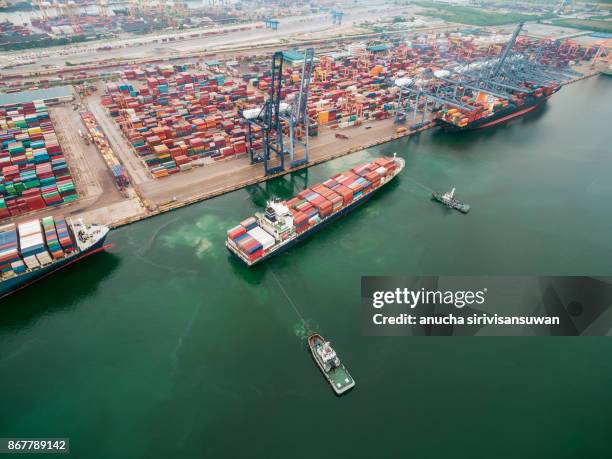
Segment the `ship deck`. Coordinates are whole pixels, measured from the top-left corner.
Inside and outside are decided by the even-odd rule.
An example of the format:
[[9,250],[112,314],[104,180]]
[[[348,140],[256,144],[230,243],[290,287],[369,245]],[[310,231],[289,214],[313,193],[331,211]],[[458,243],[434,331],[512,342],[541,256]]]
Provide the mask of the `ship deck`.
[[355,384],[354,380],[343,365],[327,373],[327,375],[336,392],[341,393],[353,387]]

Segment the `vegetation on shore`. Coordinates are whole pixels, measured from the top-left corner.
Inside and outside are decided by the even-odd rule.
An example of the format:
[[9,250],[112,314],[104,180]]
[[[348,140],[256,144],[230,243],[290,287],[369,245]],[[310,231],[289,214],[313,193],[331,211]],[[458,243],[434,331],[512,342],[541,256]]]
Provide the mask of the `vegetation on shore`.
[[48,37],[30,41],[26,41],[15,43],[10,43],[0,44],[0,51],[12,51],[29,49],[34,48],[45,48],[55,46],[70,45],[68,44],[80,43],[88,40],[89,38],[84,35],[79,35],[68,38],[64,37],[56,38]]
[[535,21],[557,17],[553,14],[524,14],[511,12],[507,13],[493,12],[466,6],[459,6],[423,0],[421,1],[415,1],[414,4],[428,9],[418,14],[426,16],[435,17],[446,21],[471,25],[482,26],[494,26],[520,22],[521,21]]
[[592,31],[597,32],[612,33],[612,21],[608,20],[579,19],[558,19],[552,21],[552,24],[557,26],[573,28],[575,29]]

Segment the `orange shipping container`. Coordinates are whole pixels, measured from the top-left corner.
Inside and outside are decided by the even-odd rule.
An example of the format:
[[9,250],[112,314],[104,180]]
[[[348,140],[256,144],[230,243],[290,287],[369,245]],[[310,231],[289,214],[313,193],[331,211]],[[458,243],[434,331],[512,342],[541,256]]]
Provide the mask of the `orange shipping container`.
[[383,68],[382,66],[378,65],[377,65],[371,69],[370,74],[373,77],[378,75],[382,72]]

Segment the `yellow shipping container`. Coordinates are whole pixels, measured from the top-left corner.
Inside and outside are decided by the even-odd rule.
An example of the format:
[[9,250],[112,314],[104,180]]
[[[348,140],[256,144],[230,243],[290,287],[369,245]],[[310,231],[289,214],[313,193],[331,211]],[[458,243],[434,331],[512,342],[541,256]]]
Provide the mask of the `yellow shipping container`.
[[325,111],[323,111],[318,113],[318,123],[321,124],[326,124],[329,120],[329,112]]

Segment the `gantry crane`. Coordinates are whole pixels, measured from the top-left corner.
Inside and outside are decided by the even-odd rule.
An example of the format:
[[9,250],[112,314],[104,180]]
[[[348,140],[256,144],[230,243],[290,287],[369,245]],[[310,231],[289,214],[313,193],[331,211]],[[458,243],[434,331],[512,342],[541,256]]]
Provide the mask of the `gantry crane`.
[[137,16],[139,8],[138,0],[128,0],[127,6],[128,16],[131,19],[135,19]]
[[482,94],[502,99],[510,99],[518,93],[530,93],[531,89],[525,84],[549,85],[558,83],[581,74],[570,69],[553,69],[540,63],[541,49],[536,49],[526,54],[512,54],[512,49],[524,24],[520,22],[498,59],[488,59],[434,72],[418,81],[410,78],[402,78],[395,81],[399,89],[396,117],[396,121],[404,121],[411,112],[416,122],[418,110],[422,112],[422,122],[424,122],[427,109],[446,105],[469,112],[478,108],[465,102],[463,97],[468,91],[472,96]]
[[65,16],[69,20],[76,32],[80,31],[80,27],[78,18],[79,14],[79,6],[74,1],[60,2],[59,1],[52,4],[52,6],[58,9],[61,15]]
[[[290,161],[292,168],[307,163],[309,159],[309,144],[308,146],[310,120],[307,108],[309,90],[314,63],[314,48],[308,48],[305,52],[302,66],[300,83],[298,93],[292,104],[290,112],[287,117],[280,115],[288,121],[289,129],[289,147]],[[297,158],[296,145],[301,145],[304,150],[304,154],[302,158]]]
[[510,40],[506,46],[499,60],[495,66],[492,72],[489,76],[494,79],[499,73],[511,50],[514,45],[519,34],[524,24],[523,22],[519,22],[518,26],[517,26],[512,35]]
[[343,16],[344,16],[344,12],[337,10],[332,10],[331,12],[332,20],[332,24],[334,24],[341,25]]
[[50,6],[48,2],[41,0],[33,0],[33,4],[37,7],[40,13],[42,21],[47,21],[48,19],[47,8]]
[[96,4],[98,11],[99,15],[103,17],[108,17],[109,15],[109,0],[96,0]]
[[[280,50],[272,55],[271,78],[268,98],[261,109],[243,110],[241,114],[247,123],[247,133],[248,149],[252,164],[263,162],[266,175],[270,175],[283,171],[285,154],[281,120],[281,99],[283,54]],[[255,134],[255,126],[260,129],[262,142],[261,153],[254,146]],[[288,107],[282,107],[284,111]]]
[[[307,106],[309,88],[312,74],[314,59],[314,48],[308,48],[304,54],[299,90],[296,97],[291,104],[282,101],[281,96],[284,55],[281,51],[275,52],[272,57],[271,76],[268,98],[261,109],[240,110],[240,114],[247,123],[247,133],[248,149],[252,164],[263,162],[266,175],[272,175],[284,170],[285,155],[289,154],[290,164],[294,167],[307,163],[309,159],[308,141],[310,120],[308,115]],[[256,147],[256,140],[257,129],[261,135],[261,150]],[[288,131],[289,141],[286,149],[283,129],[286,125]],[[303,156],[299,157],[297,149],[301,146],[303,150]]]
[[183,19],[187,17],[188,15],[188,8],[184,0],[173,0],[172,9],[174,15],[178,17]]

